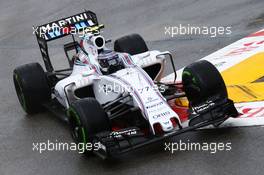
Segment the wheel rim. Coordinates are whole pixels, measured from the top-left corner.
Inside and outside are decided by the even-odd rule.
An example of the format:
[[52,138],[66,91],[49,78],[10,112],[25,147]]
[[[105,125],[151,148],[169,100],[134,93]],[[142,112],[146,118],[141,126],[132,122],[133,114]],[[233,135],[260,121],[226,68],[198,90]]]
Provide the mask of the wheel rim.
[[27,111],[26,104],[25,96],[24,95],[20,82],[19,78],[17,74],[15,74],[14,77],[14,83],[17,95],[20,103],[22,107],[25,111]]

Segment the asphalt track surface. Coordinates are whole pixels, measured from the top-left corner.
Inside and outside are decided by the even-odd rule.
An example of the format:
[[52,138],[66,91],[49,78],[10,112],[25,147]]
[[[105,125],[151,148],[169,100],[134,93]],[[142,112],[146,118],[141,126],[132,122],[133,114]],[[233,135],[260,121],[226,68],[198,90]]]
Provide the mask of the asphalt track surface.
[[[49,113],[44,113],[33,116],[26,116],[19,105],[12,82],[12,72],[15,67],[22,64],[32,62],[42,62],[36,40],[32,33],[32,25],[37,25],[77,13],[84,9],[89,9],[96,12],[100,22],[107,26],[103,33],[106,37],[115,39],[120,36],[131,33],[140,33],[146,40],[151,49],[168,50],[174,53],[176,67],[179,68],[205,56],[253,32],[264,27],[264,16],[263,12],[264,0],[204,0],[169,0],[165,1],[153,0],[123,1],[81,0],[49,0],[45,1],[35,0],[0,0],[0,140],[0,175],[42,175],[55,174],[60,175],[99,174],[198,174],[203,175],[222,174],[263,174],[264,170],[264,128],[258,127],[238,128],[193,132],[174,137],[170,142],[209,142],[232,142],[232,150],[218,152],[214,154],[204,151],[178,151],[173,154],[165,151],[163,142],[152,145],[108,161],[103,161],[96,157],[87,158],[75,152],[67,152],[63,151],[38,153],[32,151],[32,142],[54,141],[71,142],[71,138],[67,128],[62,122]],[[164,27],[182,24],[217,26],[232,26],[232,34],[227,36],[219,36],[215,38],[208,36],[198,36],[194,35],[171,37],[164,34]],[[56,43],[52,43],[52,53],[56,63],[60,64],[59,58],[63,60],[62,46]],[[170,66],[165,72],[170,72]]]

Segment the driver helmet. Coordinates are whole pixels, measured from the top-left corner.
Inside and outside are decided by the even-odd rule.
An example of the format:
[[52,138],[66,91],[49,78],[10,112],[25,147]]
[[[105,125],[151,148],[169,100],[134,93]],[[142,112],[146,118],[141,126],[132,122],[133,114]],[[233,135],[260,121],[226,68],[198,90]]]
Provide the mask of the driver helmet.
[[121,67],[122,63],[120,62],[122,62],[119,56],[115,51],[109,50],[102,50],[98,56],[98,61],[100,68],[103,73],[110,73],[117,70]]

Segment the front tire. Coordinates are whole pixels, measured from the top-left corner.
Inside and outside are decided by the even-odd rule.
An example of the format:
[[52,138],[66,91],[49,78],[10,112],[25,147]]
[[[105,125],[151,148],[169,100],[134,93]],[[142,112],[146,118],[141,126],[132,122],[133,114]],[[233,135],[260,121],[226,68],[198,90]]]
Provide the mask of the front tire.
[[[105,131],[110,131],[111,129],[110,125],[110,121],[107,115],[101,106],[98,101],[93,98],[85,98],[74,102],[70,107],[68,111],[69,120],[72,136],[74,140],[77,144],[81,143],[84,144],[93,143],[94,136],[98,133]],[[93,150],[86,150],[85,153],[91,154]]]
[[51,96],[51,91],[49,87],[46,75],[39,63],[31,63],[29,64],[23,65],[16,68],[13,73],[13,79],[16,92],[20,103],[24,110],[27,114],[33,114],[39,112],[43,109],[42,104],[47,101],[50,100]]
[[214,65],[209,62],[205,60],[200,60],[202,61],[195,62],[191,64],[184,68],[182,76],[182,81],[184,89],[185,92],[191,106],[199,105],[207,100],[211,97],[216,96],[223,99],[228,97],[227,92],[227,90],[223,79],[221,75]]

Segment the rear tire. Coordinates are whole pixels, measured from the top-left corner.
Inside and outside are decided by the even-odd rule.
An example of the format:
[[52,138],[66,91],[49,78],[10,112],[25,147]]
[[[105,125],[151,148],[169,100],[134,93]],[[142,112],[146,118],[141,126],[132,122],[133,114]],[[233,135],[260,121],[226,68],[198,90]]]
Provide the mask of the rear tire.
[[33,114],[39,112],[43,109],[42,104],[47,101],[50,100],[51,96],[51,91],[49,86],[48,83],[46,75],[39,63],[31,63],[29,64],[23,65],[16,68],[13,73],[13,78],[14,84],[19,101],[24,110],[27,114]]
[[138,34],[133,34],[125,36],[124,36],[118,39],[114,42],[114,50],[118,52],[129,53],[130,55],[134,55],[146,52],[148,51],[148,48],[143,38]]
[[[70,107],[68,111],[69,121],[73,139],[77,144],[82,143],[82,144],[93,143],[94,136],[98,133],[105,131],[109,131],[111,130],[110,121],[107,115],[101,106],[98,101],[93,98],[85,98],[74,102]],[[91,154],[93,152],[86,149],[85,153],[87,154]]]
[[213,96],[217,96],[220,98],[227,98],[228,96],[227,94],[227,90],[223,79],[221,75],[214,65],[209,62],[205,60],[200,60],[202,61],[195,62],[191,64],[184,68],[182,76],[182,81],[184,88],[184,90],[189,101],[191,106],[198,105],[205,101],[209,98]]

